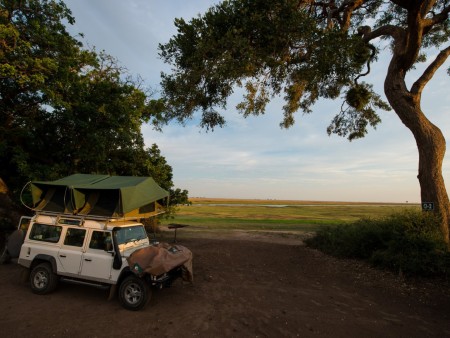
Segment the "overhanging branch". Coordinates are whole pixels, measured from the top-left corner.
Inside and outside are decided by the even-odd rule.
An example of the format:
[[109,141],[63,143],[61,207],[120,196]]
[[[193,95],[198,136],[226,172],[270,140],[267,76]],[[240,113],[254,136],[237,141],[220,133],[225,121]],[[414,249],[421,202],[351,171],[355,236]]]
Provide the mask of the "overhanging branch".
[[397,5],[402,8],[409,10],[409,9],[414,7],[418,5],[422,0],[389,0],[393,3]]
[[424,21],[424,28],[428,29],[433,26],[437,24],[441,23],[448,19],[448,18],[450,11],[450,6],[448,6],[444,8],[441,13],[435,15],[431,18]]
[[344,1],[344,2],[338,10],[338,12],[342,12],[343,17],[342,18],[341,28],[344,30],[348,30],[351,21],[351,17],[354,11],[364,4],[364,0],[354,0],[350,1]]
[[401,39],[405,32],[402,28],[392,25],[385,25],[373,31],[370,31],[364,32],[363,36],[363,40],[368,43],[370,41],[379,37],[385,36],[389,36],[393,38],[393,39],[397,41]]
[[358,75],[354,80],[355,84],[358,84],[358,79],[361,77],[366,76],[370,73],[371,69],[370,70],[370,65],[373,60],[374,57],[376,53],[376,49],[373,45],[369,44],[368,45],[368,46],[371,50],[371,54],[368,60],[367,61],[367,71],[364,73]]
[[419,79],[414,83],[411,89],[411,93],[414,95],[420,95],[422,91],[425,86],[431,79],[442,64],[446,61],[450,54],[450,45],[448,47],[441,51],[435,59],[426,69]]

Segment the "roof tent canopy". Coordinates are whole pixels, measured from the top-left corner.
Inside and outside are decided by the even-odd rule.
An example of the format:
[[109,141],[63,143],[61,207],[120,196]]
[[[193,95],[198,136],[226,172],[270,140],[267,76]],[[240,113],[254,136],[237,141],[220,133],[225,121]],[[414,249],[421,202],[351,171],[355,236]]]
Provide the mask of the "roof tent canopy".
[[148,217],[160,213],[160,206],[156,202],[169,196],[168,192],[160,187],[151,177],[117,176],[76,174],[55,181],[43,182],[39,181],[31,183],[31,187],[34,210],[43,211],[107,217],[134,217],[139,218]]

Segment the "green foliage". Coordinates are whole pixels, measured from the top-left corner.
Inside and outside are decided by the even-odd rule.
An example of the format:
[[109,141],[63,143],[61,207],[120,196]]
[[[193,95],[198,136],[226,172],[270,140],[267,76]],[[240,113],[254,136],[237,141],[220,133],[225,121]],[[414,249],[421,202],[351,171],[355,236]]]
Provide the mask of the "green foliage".
[[0,175],[13,193],[17,195],[28,180],[53,180],[75,173],[99,173],[119,175],[152,176],[164,189],[173,189],[172,169],[167,163],[156,145],[146,150],[141,130],[141,124],[150,120],[152,115],[162,111],[162,101],[149,99],[139,80],[131,78],[116,59],[106,54],[84,49],[81,43],[69,35],[63,22],[74,23],[70,11],[62,1],[40,0],[0,0],[0,164]]
[[[381,27],[387,25],[394,25],[406,29],[408,28],[408,14],[406,9],[398,5],[393,1],[389,1],[385,6],[385,10],[380,11],[380,15],[376,21],[375,28]],[[432,29],[429,30],[423,37],[422,43],[424,48],[437,47],[447,42],[450,36],[450,22],[448,19],[448,14],[445,15],[446,20],[438,20]],[[447,8],[448,11],[448,1],[444,0],[437,0],[428,14],[427,18],[435,17],[437,13],[441,13]]]
[[170,198],[172,206],[173,205],[191,205],[191,202],[189,201],[188,192],[187,190],[182,190],[178,188],[176,189],[171,191]]
[[408,274],[429,276],[436,275],[450,275],[450,252],[446,244],[443,240],[439,228],[439,219],[435,214],[418,211],[406,211],[401,213],[397,213],[380,219],[362,219],[352,223],[333,227],[329,227],[319,230],[315,236],[307,241],[308,245],[338,257],[364,259],[377,266]]
[[[63,164],[63,158],[56,162],[50,158],[54,148],[60,150],[57,138],[53,138],[53,131],[47,123],[55,105],[63,83],[69,84],[77,75],[77,71],[87,62],[92,62],[92,55],[80,49],[80,43],[66,33],[63,21],[73,22],[70,12],[62,2],[29,0],[30,1],[0,1],[0,45],[2,46],[0,54],[0,163],[0,174],[13,192],[17,192],[22,184],[31,178],[40,177],[50,177],[53,170]],[[48,167],[53,161],[55,164],[54,168]]]
[[[411,54],[407,60],[405,72],[416,63],[426,61],[426,48],[439,46],[448,41],[450,30],[450,22],[448,18],[448,3],[443,0],[435,1],[425,17],[431,25],[422,32],[411,32],[411,36],[422,36],[414,53],[409,53],[395,33],[418,28],[411,24],[411,14],[422,11],[420,2],[409,5],[405,2],[371,0],[358,3],[352,2],[317,2],[290,0],[229,0],[210,8],[206,13],[187,22],[183,19],[174,20],[178,33],[165,44],[160,45],[160,57],[167,63],[172,64],[173,74],[162,74],[163,98],[166,106],[156,122],[162,124],[174,119],[182,123],[196,117],[196,112],[201,112],[200,125],[207,128],[225,125],[225,118],[217,111],[226,108],[228,98],[238,86],[244,86],[246,91],[241,102],[235,108],[245,116],[264,114],[268,103],[271,99],[284,94],[283,121],[279,124],[286,129],[295,123],[295,113],[301,111],[308,113],[319,98],[338,99],[342,93],[349,108],[341,110],[331,122],[327,131],[352,140],[363,137],[368,133],[368,126],[374,128],[381,121],[376,111],[390,110],[390,106],[366,84],[358,84],[356,80],[370,72],[370,64],[377,58],[378,48],[369,43],[379,38],[390,40],[403,50],[400,55]],[[370,33],[379,29],[378,33],[369,38]]]
[[[370,48],[360,37],[336,26],[327,26],[320,16],[294,0],[278,0],[272,1],[256,0],[236,1],[226,1],[209,9],[206,13],[187,22],[180,18],[175,21],[178,32],[168,43],[159,46],[161,59],[174,66],[173,74],[162,74],[162,85],[166,108],[158,122],[166,122],[173,119],[183,122],[194,117],[195,111],[202,111],[201,125],[209,128],[226,123],[224,117],[217,112],[217,108],[225,108],[227,99],[233,92],[236,86],[244,86],[246,90],[242,102],[235,108],[245,116],[264,114],[267,104],[271,99],[284,93],[283,119],[280,125],[288,129],[295,121],[294,114],[300,110],[306,113],[311,112],[311,107],[320,97],[336,99],[345,88],[354,88],[354,80],[376,53],[376,49]],[[367,105],[358,107],[359,113],[365,108],[365,113],[359,115],[359,120],[373,126],[376,122],[375,114],[366,106],[372,104],[374,100],[366,100]],[[358,128],[358,134],[363,135],[367,132],[366,128]],[[374,10],[380,6],[378,2],[367,6]],[[389,106],[384,103],[376,106],[382,110]],[[341,123],[341,129],[346,127],[347,123]],[[340,118],[346,120],[348,116],[344,115]],[[382,100],[376,95],[376,102]]]
[[349,89],[346,94],[346,102],[353,108],[357,110],[362,110],[369,102],[371,97],[371,93],[366,86],[360,85],[355,85],[355,86]]
[[381,100],[380,96],[373,92],[371,85],[364,83],[352,85],[346,93],[346,98],[345,102],[349,105],[346,109],[342,109],[340,114],[336,115],[333,119],[327,130],[328,134],[334,133],[340,136],[347,136],[350,141],[354,139],[361,138],[365,136],[367,132],[367,126],[369,125],[374,128],[382,121],[376,112],[377,108],[386,110],[390,110],[389,106]]

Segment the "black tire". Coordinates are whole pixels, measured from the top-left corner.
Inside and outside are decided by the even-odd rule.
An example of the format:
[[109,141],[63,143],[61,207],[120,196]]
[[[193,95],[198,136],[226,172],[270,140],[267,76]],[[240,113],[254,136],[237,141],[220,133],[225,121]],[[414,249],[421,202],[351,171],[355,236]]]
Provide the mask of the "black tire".
[[40,263],[33,268],[30,275],[30,284],[32,292],[38,294],[42,295],[50,293],[56,289],[58,281],[58,278],[56,274],[54,274],[51,265],[48,263]]
[[139,310],[145,307],[149,301],[151,297],[151,291],[148,284],[142,279],[136,276],[132,275],[124,279],[120,286],[119,291],[119,301],[122,306],[126,309],[130,310],[135,311]]

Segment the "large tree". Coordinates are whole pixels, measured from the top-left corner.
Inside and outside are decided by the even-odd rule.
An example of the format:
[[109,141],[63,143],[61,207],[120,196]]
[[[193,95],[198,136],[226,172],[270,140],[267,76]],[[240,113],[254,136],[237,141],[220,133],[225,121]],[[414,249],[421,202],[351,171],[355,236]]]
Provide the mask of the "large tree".
[[[229,0],[210,8],[206,13],[187,22],[181,18],[174,21],[178,31],[166,44],[160,45],[160,57],[174,67],[171,73],[162,75],[163,98],[167,107],[161,117],[163,122],[175,119],[182,122],[193,117],[196,112],[201,112],[201,126],[208,128],[224,125],[226,119],[217,111],[226,107],[227,99],[239,85],[245,87],[246,93],[243,100],[236,108],[246,116],[262,114],[271,98],[284,94],[284,118],[280,126],[289,128],[294,122],[294,115],[296,111],[311,112],[313,104],[320,98],[343,99],[343,104],[328,128],[328,133],[335,133],[351,140],[365,136],[369,126],[375,127],[381,120],[376,110],[392,108],[415,137],[419,153],[419,179],[422,202],[433,202],[436,210],[442,217],[441,228],[445,241],[449,241],[450,206],[442,174],[442,163],[445,151],[445,140],[441,131],[427,119],[421,108],[421,95],[424,88],[450,54],[448,43],[450,31],[449,13],[450,4],[449,0],[270,0]],[[385,103],[373,90],[371,85],[361,80],[369,73],[371,64],[389,42],[391,57],[384,87],[389,104]],[[404,78],[408,72],[427,59],[427,51],[431,48],[441,49],[409,88]]]
[[[93,63],[93,57],[89,52],[80,50],[81,44],[67,34],[62,21],[74,22],[70,12],[63,4],[50,1],[28,1],[0,0],[0,162],[0,176],[11,190],[15,190],[31,173],[29,165],[35,160],[46,161],[46,152],[36,151],[45,142],[35,137],[44,132],[43,136],[53,134],[42,122],[47,119],[53,99],[58,96],[58,89],[78,76],[78,69]],[[38,173],[41,168],[35,168]],[[51,147],[47,152],[52,153]]]
[[84,49],[81,43],[66,32],[66,25],[74,22],[71,12],[62,1],[46,0],[0,0],[0,230],[5,223],[15,223],[18,213],[12,213],[13,203],[24,184],[31,179],[52,180],[75,173],[108,173],[114,175],[150,176],[157,173],[155,179],[162,187],[173,189],[172,168],[166,163],[156,144],[146,150],[141,130],[142,123],[148,120],[155,103],[149,99],[149,92],[143,88],[142,81],[130,77],[114,58],[106,54]]

